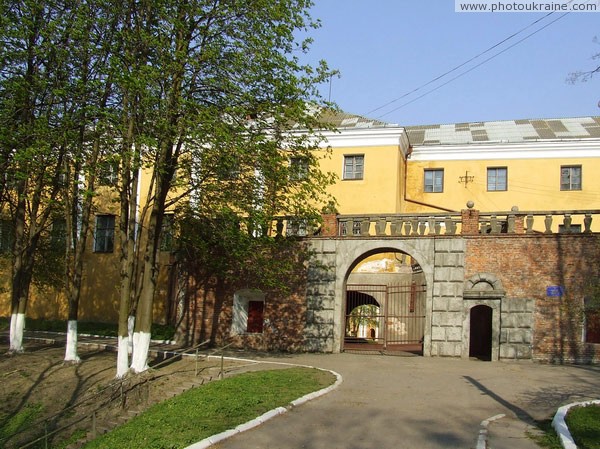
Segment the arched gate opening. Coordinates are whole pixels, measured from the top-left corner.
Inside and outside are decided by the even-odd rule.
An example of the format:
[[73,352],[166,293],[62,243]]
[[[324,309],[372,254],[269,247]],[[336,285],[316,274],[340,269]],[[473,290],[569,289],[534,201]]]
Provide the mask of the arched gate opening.
[[422,355],[425,328],[426,290],[426,282],[420,266],[407,254],[396,252],[380,252],[364,258],[357,263],[348,278],[346,286],[345,321],[345,331],[342,350],[363,351],[407,352]]

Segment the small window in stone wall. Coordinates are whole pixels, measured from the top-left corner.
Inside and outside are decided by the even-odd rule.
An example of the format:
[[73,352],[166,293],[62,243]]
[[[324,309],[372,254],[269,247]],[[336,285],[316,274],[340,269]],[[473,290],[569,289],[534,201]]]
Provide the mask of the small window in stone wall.
[[259,334],[263,332],[264,318],[264,304],[265,298],[264,293],[259,290],[249,289],[238,290],[234,295],[231,334],[236,335],[252,333]]
[[585,342],[590,343],[600,343],[600,310],[596,309],[597,310],[587,310],[585,314]]

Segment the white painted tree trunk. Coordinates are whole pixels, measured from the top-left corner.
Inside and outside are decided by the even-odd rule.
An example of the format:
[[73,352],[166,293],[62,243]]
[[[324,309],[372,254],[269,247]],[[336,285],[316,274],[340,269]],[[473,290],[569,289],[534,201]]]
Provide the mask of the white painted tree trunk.
[[25,324],[25,314],[21,313],[16,313],[11,315],[10,332],[10,343],[9,352],[23,352],[23,340]]
[[127,374],[129,370],[129,355],[130,339],[129,337],[119,336],[118,339],[118,348],[117,367],[117,371],[116,378],[122,378]]
[[151,334],[144,332],[135,332],[133,338],[133,352],[132,359],[131,368],[135,373],[139,373],[144,371],[148,369],[148,365],[147,362],[150,342]]
[[67,362],[80,363],[80,358],[78,357],[77,348],[78,337],[77,326],[77,320],[69,320],[67,327],[67,337],[65,353],[65,357],[64,361]]
[[128,343],[128,352],[130,356],[133,352],[133,337],[135,322],[135,316],[131,314],[128,318],[128,332],[129,336]]

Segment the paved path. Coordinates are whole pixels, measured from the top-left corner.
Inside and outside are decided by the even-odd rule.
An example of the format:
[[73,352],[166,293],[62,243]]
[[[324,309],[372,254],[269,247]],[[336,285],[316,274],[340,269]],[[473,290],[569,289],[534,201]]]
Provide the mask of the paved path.
[[[343,381],[339,388],[330,393],[268,421],[260,426],[214,445],[215,449],[431,449],[446,448],[477,449],[538,449],[537,445],[525,435],[532,430],[531,421],[551,418],[560,405],[592,399],[600,399],[600,366],[558,366],[537,364],[529,361],[513,362],[484,362],[455,359],[391,356],[360,354],[305,354],[276,357],[260,357],[251,353],[234,353],[262,362],[301,364],[332,370],[342,375]],[[80,343],[114,346],[115,339],[80,337]],[[29,336],[60,341],[61,335],[31,332]],[[171,345],[151,344],[151,350],[162,351],[172,349]],[[269,368],[269,363],[247,365],[244,370]]]
[[534,449],[538,446],[525,435],[532,420],[550,418],[561,404],[593,398],[600,396],[600,367],[552,366],[535,364],[531,362],[483,362],[436,358],[400,357],[343,353],[325,355],[307,354],[269,360],[309,365],[334,370],[345,378],[337,390],[275,418],[254,429],[237,435],[214,446],[219,449],[392,449],[407,448],[416,449],[441,448]]

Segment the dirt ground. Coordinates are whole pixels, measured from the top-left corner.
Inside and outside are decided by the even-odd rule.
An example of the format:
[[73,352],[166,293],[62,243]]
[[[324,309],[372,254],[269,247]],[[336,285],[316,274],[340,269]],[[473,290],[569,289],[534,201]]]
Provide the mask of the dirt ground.
[[[66,447],[58,443],[68,438],[77,439],[73,435],[82,436],[105,431],[129,419],[151,405],[193,387],[217,378],[221,369],[220,359],[192,358],[178,358],[170,360],[155,368],[157,361],[151,362],[148,372],[121,382],[116,381],[116,352],[105,350],[79,348],[81,362],[77,365],[64,363],[64,346],[29,342],[25,344],[25,353],[8,356],[8,344],[0,340],[0,448],[23,447],[25,441],[51,434],[49,447]],[[34,410],[39,410],[34,425],[29,424],[22,434],[5,440],[7,428],[15,424],[16,420]],[[226,372],[236,369],[236,362],[226,362],[224,366]],[[51,433],[69,424],[68,429]],[[104,406],[100,412],[93,413],[100,405]],[[40,445],[30,447],[44,447],[42,440]]]

